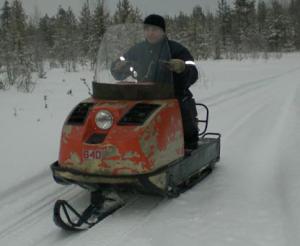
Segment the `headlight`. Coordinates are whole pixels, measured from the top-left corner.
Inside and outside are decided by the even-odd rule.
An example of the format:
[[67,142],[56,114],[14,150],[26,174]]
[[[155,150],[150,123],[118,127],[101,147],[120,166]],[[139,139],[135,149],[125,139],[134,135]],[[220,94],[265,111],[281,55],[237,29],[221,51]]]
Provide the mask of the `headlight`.
[[107,130],[107,129],[111,128],[111,127],[113,123],[113,119],[112,115],[109,111],[105,110],[100,110],[96,115],[95,120],[96,124],[99,128],[103,130]]

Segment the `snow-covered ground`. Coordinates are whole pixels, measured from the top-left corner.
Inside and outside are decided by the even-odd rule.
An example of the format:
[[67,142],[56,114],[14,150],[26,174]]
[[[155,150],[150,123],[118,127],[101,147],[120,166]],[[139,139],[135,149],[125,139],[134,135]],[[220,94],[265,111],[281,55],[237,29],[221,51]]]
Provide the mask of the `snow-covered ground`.
[[[209,131],[217,131],[222,133],[221,160],[212,174],[199,184],[176,199],[164,200],[157,198],[141,196],[98,225],[86,232],[78,234],[69,234],[56,227],[52,221],[52,210],[54,202],[59,198],[82,201],[88,198],[87,193],[79,188],[58,186],[53,180],[48,166],[57,159],[61,127],[68,112],[80,101],[88,97],[88,91],[80,78],[92,81],[92,74],[87,71],[66,74],[63,70],[52,70],[47,73],[47,79],[39,80],[34,92],[30,94],[19,93],[12,89],[4,92],[0,90],[0,150],[1,158],[0,187],[0,245],[18,246],[47,245],[79,246],[83,245],[132,246],[180,245],[233,246],[293,246],[300,245],[300,150],[300,53],[283,55],[282,59],[231,61],[202,61],[198,63],[201,79],[191,88],[197,100],[208,105],[211,113]],[[73,95],[66,95],[71,88]],[[48,108],[45,108],[45,95]]]

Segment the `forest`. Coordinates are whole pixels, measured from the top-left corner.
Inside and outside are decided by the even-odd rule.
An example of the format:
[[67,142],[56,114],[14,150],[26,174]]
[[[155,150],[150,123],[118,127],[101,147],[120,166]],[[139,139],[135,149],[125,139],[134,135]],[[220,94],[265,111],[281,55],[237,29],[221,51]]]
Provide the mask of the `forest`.
[[[84,1],[79,15],[74,14],[72,8],[65,9],[59,6],[54,16],[45,15],[41,17],[37,14],[30,16],[26,13],[20,0],[14,0],[10,2],[6,0],[1,8],[0,17],[0,89],[5,89],[13,85],[24,91],[30,91],[33,82],[32,74],[36,73],[40,79],[46,75],[46,65],[52,68],[62,67],[67,71],[75,71],[81,66],[85,66],[89,69],[94,69],[97,51],[105,30],[111,25],[123,23],[131,23],[142,22],[144,17],[142,12],[128,0],[119,0],[114,13],[110,13],[105,7],[105,0],[99,0],[96,6],[91,7],[88,1]],[[285,4],[275,0],[267,3],[261,0],[237,0],[231,5],[225,0],[219,0],[215,13],[204,11],[200,5],[194,6],[192,13],[188,14],[181,12],[173,16],[164,16],[167,23],[167,36],[181,43],[189,49],[196,60],[209,59],[239,59],[263,57],[267,59],[270,54],[300,51],[300,0],[292,0]]]

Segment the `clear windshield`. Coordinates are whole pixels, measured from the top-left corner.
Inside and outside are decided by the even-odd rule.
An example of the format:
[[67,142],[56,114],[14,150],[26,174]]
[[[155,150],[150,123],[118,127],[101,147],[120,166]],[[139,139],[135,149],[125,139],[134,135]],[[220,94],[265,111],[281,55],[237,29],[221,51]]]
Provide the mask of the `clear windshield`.
[[[168,98],[173,97],[173,77],[172,73],[168,68],[168,62],[171,57],[167,39],[164,35],[156,42],[149,43],[144,36],[144,27],[140,24],[121,24],[112,26],[107,30],[101,42],[97,58],[97,64],[93,87],[93,92],[94,96],[104,99],[134,99],[132,100],[143,99]],[[132,92],[132,96],[127,94]]]
[[142,82],[155,83],[172,83],[172,73],[167,68],[167,63],[170,58],[170,52],[167,39],[164,37],[157,42],[151,44],[145,40],[143,25],[139,24],[121,24],[112,26],[106,31],[100,46],[97,59],[97,67],[95,77],[95,81],[99,83],[118,83],[121,81],[136,83]]

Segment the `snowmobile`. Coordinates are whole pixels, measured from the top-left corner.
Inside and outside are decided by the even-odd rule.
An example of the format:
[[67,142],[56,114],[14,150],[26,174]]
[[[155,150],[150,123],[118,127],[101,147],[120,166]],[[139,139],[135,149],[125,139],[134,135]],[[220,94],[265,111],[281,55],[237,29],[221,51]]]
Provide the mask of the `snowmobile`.
[[153,56],[157,59],[147,68],[147,77],[141,74],[141,64],[137,64],[133,61],[126,61],[126,65],[122,68],[126,75],[126,80],[118,80],[113,76],[112,67],[116,60],[124,59],[123,54],[132,46],[143,41],[143,28],[139,25],[118,25],[110,27],[104,36],[99,49],[97,62],[91,97],[79,103],[71,112],[64,123],[61,137],[59,158],[51,167],[54,180],[58,183],[63,185],[76,184],[89,191],[91,195],[90,204],[81,214],[76,210],[65,200],[57,200],[54,206],[54,222],[61,228],[71,231],[80,231],[90,228],[123,206],[126,202],[118,195],[111,195],[133,190],[150,195],[157,195],[165,197],[176,197],[183,192],[198,182],[211,172],[215,164],[220,158],[220,141],[221,135],[217,133],[207,133],[209,111],[205,105],[200,103],[196,106],[204,112],[204,118],[197,121],[203,126],[197,148],[192,150],[185,149],[181,113],[178,101],[174,95],[174,87],[172,81],[172,73],[166,68],[165,64],[170,58],[167,45],[162,48]]

